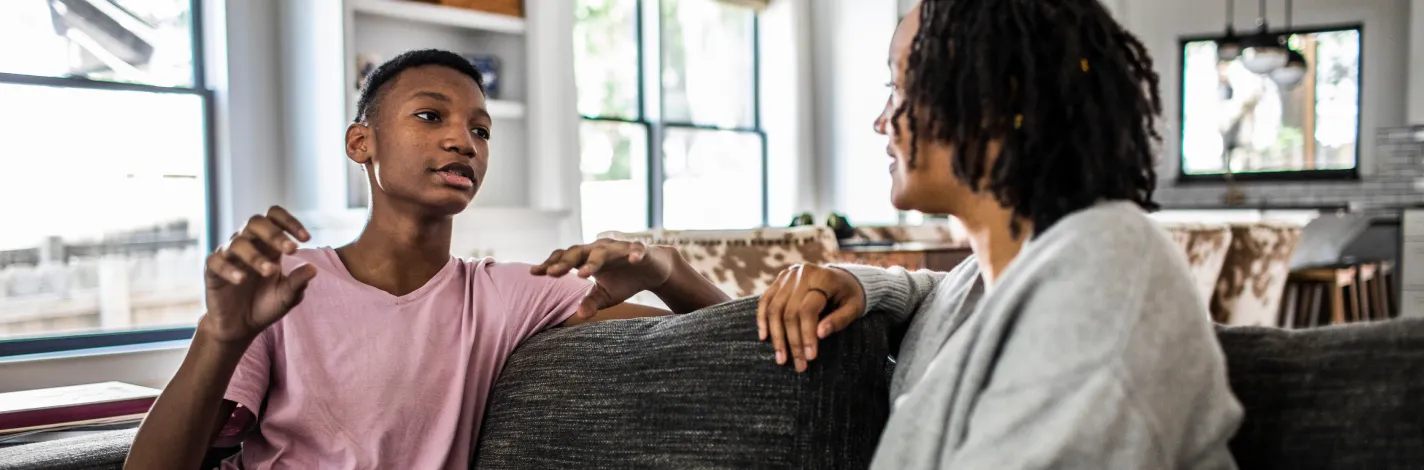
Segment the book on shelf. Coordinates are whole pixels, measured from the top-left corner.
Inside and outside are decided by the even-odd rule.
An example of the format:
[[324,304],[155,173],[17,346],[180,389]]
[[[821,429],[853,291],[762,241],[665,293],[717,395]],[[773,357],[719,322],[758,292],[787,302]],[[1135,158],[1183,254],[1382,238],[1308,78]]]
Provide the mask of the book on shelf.
[[140,420],[148,412],[161,390],[118,382],[99,383],[5,393],[0,393],[0,435],[65,427],[114,423]]

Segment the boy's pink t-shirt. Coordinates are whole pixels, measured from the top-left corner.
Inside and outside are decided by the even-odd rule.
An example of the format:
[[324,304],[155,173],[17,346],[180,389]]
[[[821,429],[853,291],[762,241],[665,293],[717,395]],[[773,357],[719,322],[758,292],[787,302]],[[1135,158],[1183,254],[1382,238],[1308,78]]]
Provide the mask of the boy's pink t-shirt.
[[240,406],[234,420],[253,409],[257,425],[241,436],[243,451],[223,468],[351,469],[355,468],[468,469],[490,389],[514,347],[534,333],[559,324],[572,315],[592,284],[575,276],[556,278],[529,275],[529,265],[453,258],[426,285],[400,298],[354,280],[332,248],[319,248],[284,257],[284,270],[290,271],[305,261],[319,269],[307,290],[303,302],[257,337],[241,360],[224,396]]

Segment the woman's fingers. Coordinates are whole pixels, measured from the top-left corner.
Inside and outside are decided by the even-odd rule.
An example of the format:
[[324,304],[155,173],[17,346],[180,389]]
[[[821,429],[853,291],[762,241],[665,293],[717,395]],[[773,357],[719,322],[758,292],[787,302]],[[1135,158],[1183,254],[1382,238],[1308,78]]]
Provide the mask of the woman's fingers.
[[[797,265],[782,271],[760,299],[757,309],[758,337],[763,340],[770,339],[775,350],[778,364],[793,363],[798,372],[806,371],[809,362],[819,356],[819,341],[834,333],[842,330],[859,317],[862,309],[861,303],[849,298],[848,287],[830,270],[816,266]],[[823,318],[821,314],[832,311]]]
[[827,307],[828,299],[821,291],[813,290],[808,290],[796,310],[796,315],[799,325],[804,358],[808,361],[815,359],[817,355],[818,337],[816,333],[817,323],[820,313]]
[[843,305],[832,312],[822,319],[817,327],[817,337],[823,339],[827,337],[831,334],[839,332],[843,330],[860,317],[860,307],[853,305]]
[[786,271],[782,271],[778,276],[761,296],[758,304],[757,315],[758,334],[759,340],[764,341],[768,340],[768,313],[771,301],[776,295],[781,283],[786,275]]

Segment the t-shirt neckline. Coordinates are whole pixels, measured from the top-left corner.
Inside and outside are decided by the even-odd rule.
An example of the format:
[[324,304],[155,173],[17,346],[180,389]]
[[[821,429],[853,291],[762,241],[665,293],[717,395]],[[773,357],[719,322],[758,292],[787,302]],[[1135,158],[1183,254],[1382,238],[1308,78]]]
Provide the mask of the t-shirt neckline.
[[328,246],[320,248],[331,267],[344,281],[352,284],[383,299],[402,305],[417,302],[444,283],[450,278],[458,263],[458,259],[452,255],[445,265],[430,279],[425,282],[422,286],[411,292],[401,296],[397,296],[386,291],[364,283],[354,277],[336,252],[334,248]]

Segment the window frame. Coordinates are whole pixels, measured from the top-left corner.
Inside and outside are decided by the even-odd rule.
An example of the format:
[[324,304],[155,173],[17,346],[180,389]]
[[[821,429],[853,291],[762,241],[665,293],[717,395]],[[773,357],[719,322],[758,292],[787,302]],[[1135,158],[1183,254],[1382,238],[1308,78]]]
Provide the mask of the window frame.
[[[192,50],[193,81],[191,87],[171,87],[97,80],[81,77],[51,77],[0,72],[0,83],[47,87],[191,95],[199,97],[204,130],[202,139],[204,195],[206,210],[205,250],[210,250],[218,241],[217,224],[212,218],[219,213],[215,196],[216,136],[214,94],[208,86],[206,74],[206,53],[204,36],[202,0],[190,0],[190,43]],[[131,330],[64,333],[0,339],[0,361],[35,355],[114,347],[131,346],[192,339],[197,325],[189,326],[150,328],[136,328]]]
[[[1362,122],[1364,107],[1366,72],[1366,38],[1364,25],[1360,23],[1343,23],[1272,31],[1272,34],[1309,34],[1342,31],[1357,31],[1359,36],[1358,76],[1359,80],[1356,117],[1355,162],[1351,169],[1321,169],[1234,173],[1231,178],[1237,182],[1298,182],[1321,181],[1357,181],[1361,179]],[[1178,81],[1178,109],[1177,174],[1174,184],[1221,183],[1227,182],[1226,174],[1189,174],[1185,172],[1186,111],[1184,90],[1186,85],[1186,47],[1189,42],[1223,40],[1223,35],[1180,36],[1177,47],[1179,72]]]
[[[661,54],[662,6],[662,0],[632,0],[635,4],[635,40],[637,68],[637,118],[609,116],[592,116],[580,114],[580,125],[585,122],[602,122],[643,126],[646,138],[647,178],[647,225],[650,230],[663,228],[664,196],[663,186],[666,180],[662,151],[662,143],[667,129],[681,129],[699,131],[721,131],[756,135],[760,142],[760,196],[761,226],[767,226],[769,214],[768,139],[762,122],[761,109],[761,92],[760,21],[759,12],[751,8],[753,15],[751,43],[753,51],[752,68],[753,119],[751,127],[726,127],[663,119],[666,113],[665,99],[658,99],[657,120],[649,118],[648,94],[649,76],[647,57],[649,53]],[[645,18],[653,13],[659,24],[648,25]],[[657,35],[647,35],[649,28],[655,28]],[[650,52],[649,42],[657,44]],[[657,93],[663,93],[659,84]]]

